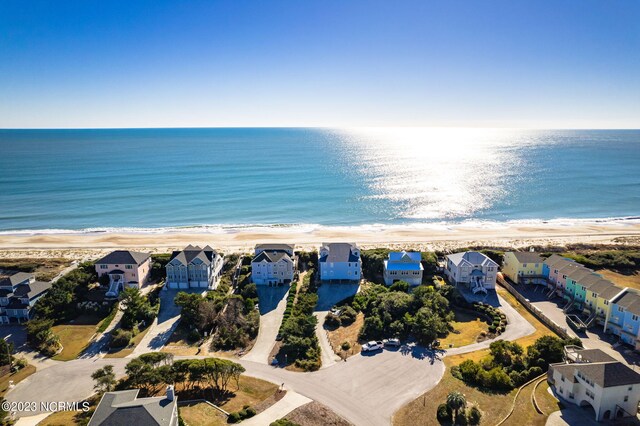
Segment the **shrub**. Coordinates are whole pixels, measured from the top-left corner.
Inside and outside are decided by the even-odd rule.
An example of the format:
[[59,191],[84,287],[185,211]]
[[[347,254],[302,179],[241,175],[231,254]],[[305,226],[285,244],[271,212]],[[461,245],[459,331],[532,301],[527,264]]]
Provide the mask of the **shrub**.
[[444,403],[443,403],[438,406],[436,416],[437,420],[441,423],[447,422],[451,422],[452,416],[452,412],[448,405]]
[[352,323],[356,320],[357,316],[357,312],[353,308],[349,306],[345,306],[341,311],[339,316],[342,324],[344,325],[348,325]]
[[128,346],[133,336],[132,332],[127,330],[121,329],[115,329],[111,334],[111,340],[109,344],[110,348],[120,348]]
[[468,425],[468,421],[467,417],[466,412],[462,411],[463,412],[459,412],[455,419],[455,425],[465,426]]
[[247,407],[246,410],[246,417],[244,418],[249,418],[254,416],[257,414],[256,410],[252,407]]
[[228,419],[227,418],[228,423],[237,423],[241,421],[242,419],[239,412],[232,412],[231,414],[230,412]]
[[201,338],[201,336],[198,330],[196,329],[194,329],[190,331],[187,336],[187,340],[192,343],[195,342],[199,341]]
[[475,406],[472,406],[468,411],[467,416],[468,424],[471,425],[479,425],[481,420],[482,415],[479,409]]
[[342,350],[346,351],[350,349],[351,348],[351,344],[348,342],[346,341],[341,344],[341,346]]
[[337,316],[330,312],[330,313],[327,314],[325,318],[324,325],[330,328],[337,328],[341,326],[341,321],[340,317]]
[[25,368],[28,364],[28,362],[26,358],[23,357],[19,358],[18,358],[13,365],[19,369]]
[[495,325],[491,325],[488,327],[488,331],[491,333],[495,333],[496,331],[496,327]]

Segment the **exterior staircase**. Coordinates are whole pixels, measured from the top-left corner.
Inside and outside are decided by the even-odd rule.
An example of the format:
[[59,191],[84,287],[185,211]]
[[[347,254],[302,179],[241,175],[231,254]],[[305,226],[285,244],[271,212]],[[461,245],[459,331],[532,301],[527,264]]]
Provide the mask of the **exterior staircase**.
[[121,280],[115,280],[110,283],[110,284],[109,288],[105,295],[107,297],[117,297],[119,293],[120,289],[124,288],[124,282]]
[[546,294],[547,299],[552,299],[556,297],[557,295],[556,290],[557,289],[553,288]]
[[597,316],[597,312],[594,310],[585,322],[585,326],[588,328],[589,328],[595,323]]
[[566,313],[573,307],[575,300],[575,298],[571,298],[563,308],[563,312]]

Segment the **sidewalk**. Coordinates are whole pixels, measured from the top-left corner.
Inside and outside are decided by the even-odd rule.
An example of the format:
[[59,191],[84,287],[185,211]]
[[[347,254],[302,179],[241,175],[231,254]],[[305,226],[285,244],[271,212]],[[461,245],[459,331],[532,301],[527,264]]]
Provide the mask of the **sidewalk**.
[[285,396],[279,401],[264,411],[249,419],[242,421],[242,426],[263,426],[268,425],[277,420],[284,417],[292,411],[297,408],[312,401],[312,400],[302,395],[290,390],[288,390]]

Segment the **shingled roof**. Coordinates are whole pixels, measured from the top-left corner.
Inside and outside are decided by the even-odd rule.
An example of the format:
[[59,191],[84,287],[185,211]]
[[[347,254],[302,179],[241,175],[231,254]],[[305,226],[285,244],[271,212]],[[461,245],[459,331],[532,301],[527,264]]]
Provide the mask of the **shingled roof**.
[[534,252],[524,251],[526,252],[512,252],[515,257],[519,263],[542,263],[545,261],[544,260],[538,253]]
[[340,262],[357,262],[361,259],[352,252],[358,248],[354,243],[324,243],[321,250],[326,249],[328,253],[318,259],[321,262],[337,263]]
[[125,250],[118,250],[110,253],[102,258],[95,263],[98,264],[133,264],[140,265],[143,263],[151,256],[150,253],[136,252]]
[[188,245],[184,250],[180,251],[174,251],[171,256],[169,263],[175,259],[179,260],[182,264],[187,265],[197,258],[201,260],[204,264],[210,264],[213,260],[218,254],[214,249],[207,245],[206,247],[202,248],[196,246]]
[[177,420],[172,422],[176,400],[163,397],[137,398],[139,389],[113,392],[108,392],[104,394],[89,423],[89,426],[102,426],[159,425],[168,426],[173,424],[177,424]]

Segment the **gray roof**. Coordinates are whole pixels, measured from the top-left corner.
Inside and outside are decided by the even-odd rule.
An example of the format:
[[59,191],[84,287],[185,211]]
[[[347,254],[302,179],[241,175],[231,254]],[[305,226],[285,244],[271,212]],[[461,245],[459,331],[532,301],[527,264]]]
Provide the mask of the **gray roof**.
[[291,259],[287,252],[281,251],[262,251],[256,256],[252,259],[252,263],[256,262],[255,263],[263,261],[263,260],[269,263],[275,263],[279,261],[284,258]]
[[293,251],[294,249],[294,245],[289,244],[277,243],[272,244],[270,243],[267,243],[263,244],[258,244],[255,246],[255,250],[276,250]]
[[0,286],[14,286],[18,284],[27,280],[33,279],[34,275],[30,273],[22,272],[18,272],[11,275],[0,280]]
[[455,265],[460,266],[461,264],[465,264],[469,266],[481,265],[486,266],[499,266],[487,256],[482,253],[474,251],[463,252],[450,254],[445,256],[448,260],[452,261]]
[[569,264],[575,264],[579,263],[571,259],[566,258],[557,254],[553,254],[543,262],[548,265],[551,268],[556,268],[558,269]]
[[611,300],[617,295],[621,293],[624,289],[615,285],[609,287],[598,294],[602,298],[607,300]]
[[136,252],[125,250],[118,250],[110,253],[94,263],[99,264],[135,264],[140,265],[143,263],[151,256],[150,253]]
[[604,362],[592,363],[574,364],[578,370],[590,379],[603,388],[627,385],[640,383],[640,375],[624,364],[616,361],[617,362]]
[[567,274],[567,278],[569,278],[575,281],[578,281],[588,275],[593,273],[593,271],[587,268],[583,267],[582,268],[578,268]]
[[26,284],[18,285],[15,289],[13,295],[22,298],[27,297],[31,299],[47,291],[51,288],[52,284],[49,282],[44,282],[36,281],[30,284]]
[[617,305],[623,307],[627,311],[631,313],[636,315],[640,315],[640,295],[634,291],[629,290],[623,294],[620,298],[614,301]]
[[179,260],[182,264],[187,265],[197,258],[201,260],[204,264],[211,264],[213,260],[218,256],[218,253],[208,245],[203,248],[196,246],[188,245],[184,250],[180,251],[174,251],[171,256],[169,263],[175,259]]
[[323,243],[322,249],[328,249],[328,254],[319,258],[319,262],[339,263],[337,262],[357,262],[361,259],[352,252],[358,249],[356,245],[352,243]]
[[594,273],[592,273],[584,276],[575,282],[578,284],[590,289],[591,287],[592,286],[599,282],[603,280],[602,276],[599,275]]
[[89,423],[89,426],[127,426],[134,425],[138,426],[165,425],[171,425],[172,417],[176,403],[176,399],[170,400],[165,397],[137,398],[139,389],[113,392],[108,392],[104,394]]
[[512,252],[519,263],[543,263],[544,261],[542,257],[537,253],[533,252],[527,252],[529,251],[525,252]]

